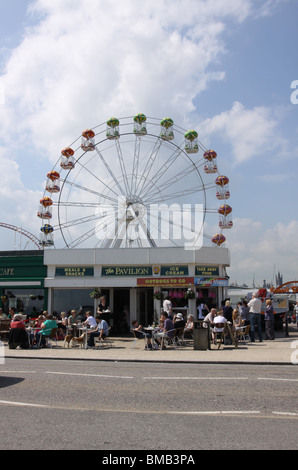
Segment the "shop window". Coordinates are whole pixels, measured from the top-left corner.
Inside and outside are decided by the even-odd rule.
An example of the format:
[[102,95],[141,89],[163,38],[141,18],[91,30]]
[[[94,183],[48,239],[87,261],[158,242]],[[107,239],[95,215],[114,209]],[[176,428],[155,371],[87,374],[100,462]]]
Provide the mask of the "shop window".
[[1,297],[3,312],[7,315],[12,307],[16,313],[22,312],[25,315],[35,318],[37,317],[39,313],[45,309],[44,289],[8,289],[4,291]]

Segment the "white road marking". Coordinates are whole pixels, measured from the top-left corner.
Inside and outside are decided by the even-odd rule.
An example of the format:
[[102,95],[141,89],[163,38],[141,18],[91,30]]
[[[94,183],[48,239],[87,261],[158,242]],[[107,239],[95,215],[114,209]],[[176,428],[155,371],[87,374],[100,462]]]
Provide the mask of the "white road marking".
[[171,414],[188,415],[215,415],[238,414],[246,414],[244,415],[253,414],[260,414],[260,411],[248,411],[242,410],[236,411],[238,410],[234,410],[232,411],[184,411],[178,412],[180,411],[167,412],[167,414]]
[[144,377],[144,380],[191,380],[248,380],[248,377]]
[[258,378],[258,380],[272,381],[276,381],[293,382],[298,382],[298,379],[294,379],[280,378]]
[[0,400],[0,404],[16,406],[28,407],[45,408],[49,408],[49,406],[48,405],[44,405],[28,403],[16,402],[6,401]]
[[107,378],[126,379],[134,379],[134,377],[126,376],[115,376],[107,375],[89,374],[70,373],[58,372],[45,372],[46,374],[51,375],[64,375],[69,376],[88,377]]
[[[250,415],[261,415],[261,411],[247,410],[232,410],[228,411],[168,411],[163,414],[170,415],[189,415],[198,416],[211,415],[215,416],[238,415],[236,416],[243,415],[247,416]],[[16,402],[0,400],[0,405],[3,405],[19,407],[26,407],[48,409],[67,410],[82,411],[81,408],[57,406],[53,405],[46,405],[30,403]],[[92,408],[84,408],[84,411],[96,411],[114,413],[145,414],[160,414],[160,411],[148,410],[128,410],[106,409],[100,408],[99,410]],[[282,417],[298,417],[298,413],[288,412],[281,412],[273,411],[271,415]],[[267,416],[271,414],[269,413]]]
[[290,412],[272,412],[272,414],[277,415],[292,416],[298,416],[298,413]]
[[5,373],[12,374],[36,374],[36,371],[23,371],[25,370],[19,371],[4,371],[0,370],[0,375]]

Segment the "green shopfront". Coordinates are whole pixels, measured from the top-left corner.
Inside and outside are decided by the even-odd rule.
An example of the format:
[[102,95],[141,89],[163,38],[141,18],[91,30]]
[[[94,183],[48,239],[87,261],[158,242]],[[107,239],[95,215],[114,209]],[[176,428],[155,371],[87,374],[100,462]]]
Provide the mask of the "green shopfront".
[[44,287],[44,280],[48,271],[44,263],[44,255],[43,251],[26,251],[0,252],[0,291],[1,299],[0,306],[7,315],[10,308],[14,308],[18,312],[34,317],[38,314],[39,311],[47,309],[47,291]]

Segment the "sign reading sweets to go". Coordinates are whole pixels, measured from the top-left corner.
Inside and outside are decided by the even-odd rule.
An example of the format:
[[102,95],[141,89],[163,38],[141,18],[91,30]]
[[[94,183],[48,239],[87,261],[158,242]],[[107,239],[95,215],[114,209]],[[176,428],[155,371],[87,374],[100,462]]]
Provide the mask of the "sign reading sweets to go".
[[61,268],[56,268],[56,276],[71,277],[93,277],[94,275],[94,268],[82,267],[65,267]]
[[219,267],[217,266],[196,266],[195,269],[195,275],[198,276],[205,276],[203,277],[211,276],[209,277],[219,276]]
[[102,267],[102,276],[138,276],[136,277],[143,276],[151,276],[152,274],[152,267],[150,266],[118,266],[114,267]]

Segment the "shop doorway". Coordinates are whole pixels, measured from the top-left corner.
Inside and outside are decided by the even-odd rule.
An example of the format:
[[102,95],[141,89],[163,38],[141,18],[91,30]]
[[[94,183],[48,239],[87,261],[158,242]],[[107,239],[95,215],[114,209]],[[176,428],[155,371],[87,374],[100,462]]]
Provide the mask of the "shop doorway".
[[124,289],[118,288],[120,289],[114,289],[113,308],[112,316],[113,322],[113,333],[122,334],[129,333],[129,322],[130,300],[130,290],[123,288]]
[[154,306],[153,297],[153,289],[149,288],[147,289],[137,289],[137,304],[138,320],[141,325],[146,326],[152,324],[154,317],[154,313],[153,304]]

